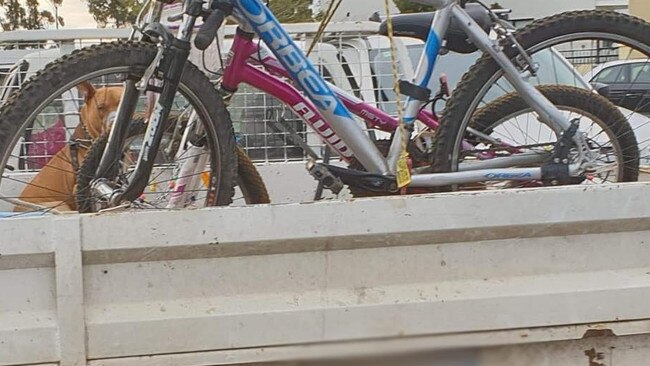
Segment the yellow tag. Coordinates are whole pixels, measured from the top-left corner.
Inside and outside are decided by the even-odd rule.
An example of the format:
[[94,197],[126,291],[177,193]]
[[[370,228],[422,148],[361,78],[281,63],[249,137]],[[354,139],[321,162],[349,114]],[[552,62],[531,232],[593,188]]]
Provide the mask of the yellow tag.
[[209,187],[210,181],[210,171],[205,171],[207,172],[202,172],[200,176],[203,187]]
[[408,158],[408,153],[404,151],[400,155],[399,159],[397,163],[397,167],[396,176],[398,188],[401,188],[409,184],[411,181],[410,169],[409,169],[407,160]]

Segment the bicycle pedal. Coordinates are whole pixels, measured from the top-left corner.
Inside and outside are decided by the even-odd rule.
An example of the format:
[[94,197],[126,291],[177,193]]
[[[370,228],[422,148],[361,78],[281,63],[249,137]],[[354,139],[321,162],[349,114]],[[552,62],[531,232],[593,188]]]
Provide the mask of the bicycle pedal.
[[344,187],[343,181],[338,177],[332,174],[325,164],[315,163],[311,159],[307,164],[307,169],[310,174],[317,180],[322,183],[323,187],[331,191],[336,194],[339,194]]

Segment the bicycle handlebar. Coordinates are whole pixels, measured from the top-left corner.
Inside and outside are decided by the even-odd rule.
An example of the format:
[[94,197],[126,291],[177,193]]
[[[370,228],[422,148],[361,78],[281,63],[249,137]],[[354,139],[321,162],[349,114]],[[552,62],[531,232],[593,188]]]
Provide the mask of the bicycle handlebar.
[[233,10],[233,4],[228,0],[216,0],[211,5],[213,10],[202,25],[197,33],[194,43],[197,49],[204,50],[208,48],[216,36],[218,30],[224,22],[226,17],[232,14]]
[[196,35],[194,42],[196,48],[203,51],[208,48],[215,38],[218,30],[223,23],[227,15],[221,10],[217,9],[210,14],[205,21],[201,26]]

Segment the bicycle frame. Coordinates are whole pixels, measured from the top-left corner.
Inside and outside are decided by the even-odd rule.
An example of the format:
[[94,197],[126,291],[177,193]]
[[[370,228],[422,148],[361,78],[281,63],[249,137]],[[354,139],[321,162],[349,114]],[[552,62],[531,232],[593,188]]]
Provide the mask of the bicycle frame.
[[[225,65],[220,87],[228,94],[235,93],[242,82],[280,100],[308,125],[344,160],[349,162],[354,155],[343,140],[336,135],[315,105],[286,80],[290,75],[276,58],[251,38],[236,32]],[[328,82],[326,84],[351,112],[362,119],[372,128],[391,133],[396,131],[400,122],[392,116]],[[183,207],[190,198],[186,191],[193,192],[199,188],[193,186],[199,183],[185,177],[195,177],[197,172],[204,171],[206,163],[186,159],[180,168],[183,173],[179,173],[167,208]],[[458,170],[465,171],[500,167],[502,163],[507,163],[504,167],[514,164],[523,165],[541,163],[547,158],[547,154],[533,153],[521,153],[507,160],[500,158],[494,158],[494,153],[484,152],[473,155],[484,163],[462,163]],[[416,119],[431,129],[438,129],[439,123],[428,110],[419,108]],[[463,147],[469,149],[474,147],[468,142],[463,140]],[[190,156],[199,156],[199,153],[189,153]],[[180,157],[188,153],[179,151]],[[263,65],[263,69],[256,66]],[[442,176],[436,173],[437,178]]]
[[[330,147],[334,149],[343,159],[348,160],[352,157],[352,153],[343,140],[331,129],[327,120],[310,100],[305,98],[295,87],[283,79],[290,76],[285,68],[271,55],[264,48],[260,48],[251,38],[239,34],[235,35],[223,75],[221,86],[226,92],[235,92],[242,82],[277,98],[292,109],[304,122],[312,127]],[[383,111],[340,89],[326,81],[327,85],[349,110],[371,126],[383,131],[392,132],[398,127],[398,121]],[[437,128],[438,123],[431,114],[421,110],[417,117],[428,127]],[[263,64],[265,70],[255,67],[253,63]]]
[[[311,126],[342,156],[348,159],[354,156],[368,172],[391,177],[395,174],[400,146],[409,136],[400,134],[408,129],[397,128],[398,122],[380,111],[328,84],[294,42],[267,7],[259,0],[229,0],[234,7],[233,14],[239,23],[239,41],[229,65],[230,70],[224,77],[224,87],[235,90],[239,82],[246,82],[272,94],[277,92],[288,105]],[[182,67],[189,53],[189,42],[195,20],[202,12],[203,0],[185,0],[183,21],[175,38],[160,47],[159,56],[170,51],[174,67],[166,79],[148,127],[132,180],[125,189],[113,190],[104,180],[111,163],[120,151],[128,120],[135,106],[136,85],[134,80],[127,80],[115,123],[111,131],[108,144],[98,168],[98,179],[93,187],[101,196],[110,197],[111,203],[118,203],[122,200],[132,201],[145,188],[163,132],[160,121],[165,121],[169,110],[168,105],[176,90]],[[492,56],[505,72],[506,79],[539,116],[559,134],[569,129],[572,125],[540,92],[527,82],[510,60],[455,0],[435,0],[440,7],[431,24],[429,35],[411,84],[421,87],[428,85],[443,40],[452,17],[456,18],[467,35],[478,48]],[[474,162],[467,168],[453,167],[454,173],[415,174],[409,183],[410,187],[427,187],[500,180],[541,180],[543,168],[506,168],[531,161],[534,157],[524,154],[517,154],[511,157],[501,157]],[[256,50],[252,41],[256,33],[265,43],[282,67],[275,65],[276,73],[288,75],[308,99],[303,98],[298,91],[279,79],[246,65],[246,61]],[[396,130],[388,158],[384,157],[370,138],[352,116],[348,108],[379,129]],[[407,98],[403,123],[411,127],[417,117],[432,128],[436,123],[422,113],[423,101]],[[579,149],[579,162],[568,166],[569,175],[574,176],[591,163],[588,159],[589,151],[581,133],[572,136]],[[160,56],[156,58],[143,77],[147,82],[160,61]],[[159,18],[160,4],[157,0],[152,10]],[[117,136],[118,143],[111,142]]]
[[[394,173],[394,166],[389,166],[388,161],[396,161],[395,156],[383,157],[363,130],[355,121],[347,107],[352,109],[356,105],[348,98],[340,98],[341,93],[326,82],[292,40],[270,11],[260,0],[233,0],[241,31],[251,39],[254,32],[262,39],[289,76],[313,103],[311,110],[304,102],[287,98],[286,102],[332,145],[344,156],[353,155],[369,172],[387,175]],[[452,16],[457,18],[470,39],[484,52],[490,54],[505,71],[506,77],[529,105],[557,132],[565,131],[571,126],[568,120],[536,89],[526,81],[504,53],[495,47],[493,42],[455,0],[440,0],[442,7],[435,15],[423,53],[417,67],[413,83],[424,87],[429,83],[440,47]],[[494,180],[534,180],[542,178],[541,168],[486,169],[440,174],[422,174],[413,176],[410,186],[423,187]],[[276,80],[264,79],[274,87],[263,85],[247,77],[257,72],[247,69],[239,79],[230,75],[231,79],[224,77],[225,85],[235,89],[238,81],[259,85],[263,91],[273,94],[281,85]],[[419,117],[424,102],[408,97],[405,109],[404,124],[412,124]],[[240,44],[232,48],[245,47],[247,52],[233,54],[229,67],[243,67],[249,52],[256,52],[248,45]],[[491,162],[490,167],[504,167],[516,165],[516,157],[494,158],[500,162]],[[574,174],[580,167],[574,164],[570,169]],[[392,144],[401,143],[396,136]],[[320,112],[320,116],[314,112],[315,108]],[[358,110],[359,114],[363,117],[363,110]],[[234,72],[226,74],[239,74]]]
[[[284,80],[290,76],[285,68],[264,48],[260,48],[252,39],[236,33],[224,68],[221,86],[227,93],[234,93],[242,82],[278,99],[288,106],[328,144],[344,160],[349,161],[353,155],[345,143],[331,128],[316,106],[293,86]],[[395,131],[399,125],[399,121],[392,116],[328,82],[326,84],[342,102],[349,111],[366,122],[370,126],[379,130],[391,133]],[[430,129],[438,129],[439,123],[429,110],[420,108],[417,113],[417,119]],[[495,156],[491,153],[476,154],[477,159],[489,159]],[[469,149],[473,148],[470,143],[463,141],[463,147]],[[264,66],[264,70],[254,66],[259,63]],[[534,154],[538,159],[542,159],[539,154]]]

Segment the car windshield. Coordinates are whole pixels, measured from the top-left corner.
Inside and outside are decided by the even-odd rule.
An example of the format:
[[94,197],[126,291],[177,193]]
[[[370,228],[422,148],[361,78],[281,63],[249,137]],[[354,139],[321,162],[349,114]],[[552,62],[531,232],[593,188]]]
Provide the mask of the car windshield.
[[[540,65],[538,74],[534,80],[534,84],[562,84],[585,88],[590,87],[562,56],[554,50],[546,49],[533,55],[533,60]],[[393,81],[389,48],[370,50],[371,66],[376,79],[378,94],[377,99],[380,103],[380,107],[385,111],[392,114],[396,113],[395,96],[393,90]],[[439,57],[434,70],[434,75],[431,79],[428,86],[435,94],[440,88],[439,76],[444,73],[447,77],[449,88],[453,90],[464,74],[476,61],[482,54],[478,51],[470,54],[460,54],[451,52],[446,55]],[[503,80],[492,87],[484,100],[492,100],[508,92],[512,92],[512,87]],[[409,58],[414,68],[416,67],[423,49],[423,44],[406,45]],[[403,68],[398,64],[398,72],[403,78]]]

